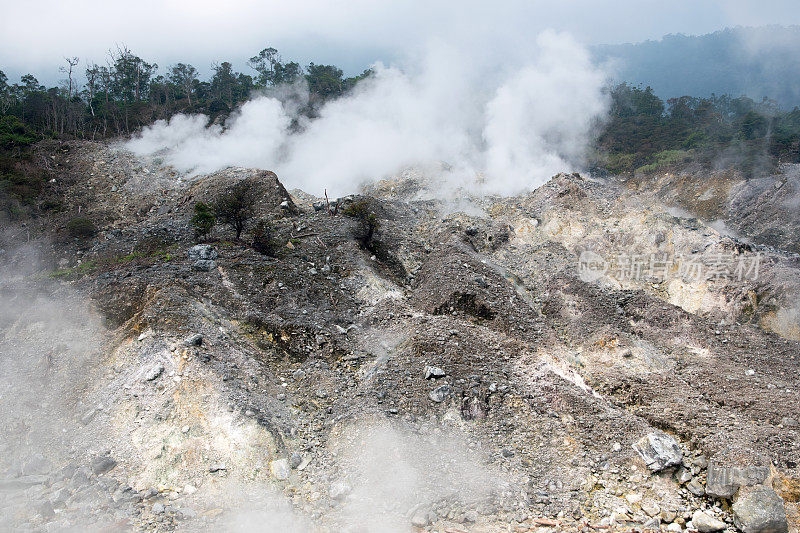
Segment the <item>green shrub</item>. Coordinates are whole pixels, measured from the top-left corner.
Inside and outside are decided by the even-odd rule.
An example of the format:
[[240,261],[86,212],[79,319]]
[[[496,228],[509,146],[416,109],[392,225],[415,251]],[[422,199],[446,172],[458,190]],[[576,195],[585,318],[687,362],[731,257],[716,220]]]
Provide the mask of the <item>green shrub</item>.
[[202,202],[199,202],[194,205],[194,214],[190,221],[191,226],[193,227],[198,238],[202,238],[209,234],[213,228],[216,222],[216,217],[211,207]]
[[652,162],[637,169],[637,172],[647,173],[670,167],[690,160],[691,153],[683,150],[665,150],[655,154]]

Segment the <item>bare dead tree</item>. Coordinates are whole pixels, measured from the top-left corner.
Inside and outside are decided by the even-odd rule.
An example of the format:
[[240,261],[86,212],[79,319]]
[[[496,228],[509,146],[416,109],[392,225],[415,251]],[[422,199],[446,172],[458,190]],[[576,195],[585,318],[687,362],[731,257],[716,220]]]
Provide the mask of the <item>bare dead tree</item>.
[[337,215],[342,202],[339,202],[341,201],[335,203],[333,208],[331,208],[330,202],[328,198],[327,191],[325,188],[324,192],[328,214],[331,216],[333,216]]
[[68,75],[68,100],[72,97],[73,82],[72,75],[74,67],[79,64],[79,57],[66,57],[64,58],[68,65],[68,67],[61,67],[60,70]]

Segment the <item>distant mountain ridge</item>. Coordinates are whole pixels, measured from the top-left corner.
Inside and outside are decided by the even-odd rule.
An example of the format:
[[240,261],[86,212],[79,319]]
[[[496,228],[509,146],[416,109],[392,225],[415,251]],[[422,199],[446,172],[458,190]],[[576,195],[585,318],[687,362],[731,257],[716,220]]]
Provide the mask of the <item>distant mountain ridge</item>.
[[592,48],[595,61],[609,64],[615,80],[651,86],[658,96],[665,99],[686,95],[705,97],[714,94],[746,95],[758,101],[765,97],[776,101],[784,108],[800,107],[800,26],[783,26],[774,25],[759,27],[736,27],[698,36],[671,34],[658,41],[647,41],[634,44],[598,45]]

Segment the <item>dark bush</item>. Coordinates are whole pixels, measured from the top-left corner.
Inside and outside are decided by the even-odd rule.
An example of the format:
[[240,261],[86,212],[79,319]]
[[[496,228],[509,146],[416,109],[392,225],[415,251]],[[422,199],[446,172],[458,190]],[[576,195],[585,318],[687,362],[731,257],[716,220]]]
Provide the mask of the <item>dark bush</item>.
[[233,186],[229,191],[221,194],[215,200],[212,206],[213,212],[217,219],[223,223],[231,226],[236,231],[236,239],[239,239],[248,222],[253,216],[253,212],[256,200],[256,193],[254,188],[250,182],[246,181],[240,181]]
[[341,212],[345,215],[356,219],[359,223],[357,230],[355,232],[355,236],[360,242],[364,248],[370,249],[376,233],[380,226],[380,222],[375,214],[370,208],[368,201],[364,200],[353,203],[346,208]]
[[271,256],[274,254],[277,247],[274,238],[274,229],[266,220],[262,219],[257,222],[252,231],[253,237],[252,248],[261,254]]
[[70,220],[67,224],[66,228],[69,235],[76,238],[90,238],[97,232],[97,228],[91,220],[82,217],[78,217]]

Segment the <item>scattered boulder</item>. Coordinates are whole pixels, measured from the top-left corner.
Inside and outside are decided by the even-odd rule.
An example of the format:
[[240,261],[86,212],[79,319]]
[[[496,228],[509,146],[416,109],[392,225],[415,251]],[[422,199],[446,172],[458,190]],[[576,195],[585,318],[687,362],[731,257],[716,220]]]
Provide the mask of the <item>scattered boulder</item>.
[[702,511],[697,510],[692,516],[692,523],[696,529],[702,533],[711,533],[724,530],[727,526],[726,523]]
[[193,519],[197,517],[197,513],[194,509],[188,508],[182,508],[177,511],[176,516],[179,520],[189,520]]
[[209,244],[198,244],[189,249],[187,253],[190,260],[194,261],[193,266],[194,269],[200,271],[209,271],[216,267],[215,259],[219,256],[218,252]]
[[108,456],[98,456],[93,459],[91,465],[92,472],[96,475],[101,475],[113,469],[117,465],[117,461],[112,458]]
[[204,338],[202,334],[196,333],[187,337],[183,342],[184,346],[188,347],[197,346],[201,346]]
[[187,253],[189,259],[194,260],[213,260],[218,257],[218,253],[213,246],[206,244],[199,244],[190,248]]
[[788,526],[784,502],[771,487],[760,485],[755,487],[742,489],[732,507],[735,525],[745,533],[783,533],[788,531]]
[[675,478],[677,482],[681,484],[685,484],[692,480],[692,475],[690,471],[683,467],[680,467],[675,474]]
[[434,389],[429,392],[429,396],[430,400],[436,403],[440,403],[449,398],[452,393],[452,388],[448,385],[443,385]]
[[785,417],[781,419],[781,425],[782,425],[786,428],[796,428],[800,427],[800,422],[795,418],[789,417]]
[[162,363],[158,363],[152,367],[144,376],[144,381],[153,381],[160,377],[163,373],[165,369],[164,365]]
[[216,262],[212,260],[198,260],[193,264],[193,268],[199,271],[208,272],[216,268]]
[[735,495],[739,488],[761,484],[765,481],[769,473],[768,467],[764,466],[724,466],[715,461],[711,461],[708,467],[707,476],[706,493],[710,496],[722,499],[730,499]]
[[683,454],[678,443],[673,437],[661,432],[653,432],[644,437],[634,444],[633,448],[641,457],[652,472],[657,472],[669,467],[675,466],[681,464]]
[[446,376],[446,372],[442,369],[438,367],[434,366],[426,366],[424,371],[425,379],[434,379],[444,377]]
[[289,461],[285,458],[275,460],[271,461],[270,465],[270,469],[271,473],[276,479],[281,480],[285,480],[289,478],[290,472],[290,468]]

